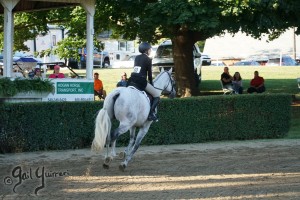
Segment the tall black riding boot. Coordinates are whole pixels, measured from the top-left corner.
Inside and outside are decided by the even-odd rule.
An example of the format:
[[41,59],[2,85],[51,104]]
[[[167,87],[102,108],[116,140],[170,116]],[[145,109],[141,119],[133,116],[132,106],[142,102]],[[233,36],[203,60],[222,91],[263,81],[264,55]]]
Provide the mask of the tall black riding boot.
[[157,122],[158,120],[158,118],[155,112],[155,110],[160,101],[160,97],[155,97],[152,102],[151,109],[150,107],[150,112],[148,118],[149,121],[153,121]]

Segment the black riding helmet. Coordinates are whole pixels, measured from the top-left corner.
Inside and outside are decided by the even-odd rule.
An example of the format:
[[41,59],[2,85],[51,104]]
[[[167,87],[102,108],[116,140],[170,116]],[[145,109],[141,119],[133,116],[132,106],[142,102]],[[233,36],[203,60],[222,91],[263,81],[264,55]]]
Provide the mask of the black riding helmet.
[[147,54],[149,49],[151,49],[152,48],[150,44],[146,42],[142,42],[139,46],[139,52],[142,53],[146,53]]

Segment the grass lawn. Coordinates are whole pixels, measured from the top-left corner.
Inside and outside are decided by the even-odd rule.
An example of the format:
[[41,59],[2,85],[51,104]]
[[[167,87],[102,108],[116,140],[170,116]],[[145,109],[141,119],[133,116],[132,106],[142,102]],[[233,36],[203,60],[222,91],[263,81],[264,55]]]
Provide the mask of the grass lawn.
[[[123,72],[126,72],[129,77],[133,69],[110,69],[112,68],[106,69],[108,68],[103,69],[95,68],[93,72],[93,73],[98,72],[99,74],[99,79],[102,80],[104,87],[104,88],[107,92],[107,94],[111,92],[116,86],[117,82],[121,79],[121,76]],[[77,69],[73,70],[81,76],[86,76],[86,70],[84,69],[77,70],[79,69]],[[70,71],[66,68],[65,68],[60,71],[66,75],[70,73]],[[52,73],[52,70],[51,70],[47,72],[47,76],[48,75]]]
[[[256,69],[258,71],[260,76],[264,77],[266,89],[266,93],[287,93],[293,95],[295,95],[296,99],[300,100],[300,92],[297,85],[297,78],[300,77],[300,66],[296,66],[292,67],[288,66],[281,67],[259,66],[243,66],[239,67],[233,66],[229,66],[229,72],[233,75],[235,71],[239,71],[243,80],[244,94],[249,86],[250,81],[253,77],[253,73]],[[220,82],[220,76],[223,71],[223,67],[211,66],[203,66],[202,69],[202,81],[199,87],[202,96],[207,95],[218,95],[222,94]],[[117,82],[120,80],[122,72],[126,72],[129,77],[132,69],[95,69],[94,72],[98,72],[101,80],[103,81],[104,87],[108,93],[112,91],[116,86]],[[292,105],[292,117],[290,130],[286,138],[300,138],[300,105]],[[85,70],[74,70],[81,74],[85,74]]]
[[[258,70],[260,76],[264,77],[265,81],[266,91],[268,93],[281,93],[298,94],[299,90],[297,86],[297,77],[300,77],[300,66],[294,67],[278,67],[256,66],[248,66],[238,67],[230,66],[229,71],[232,76],[235,72],[239,71],[243,80],[243,86],[245,94],[249,85],[250,81],[253,77],[254,70]],[[220,77],[223,71],[223,67],[209,66],[204,66],[202,69],[202,82],[200,88],[201,93],[206,94],[212,94],[221,92]]]

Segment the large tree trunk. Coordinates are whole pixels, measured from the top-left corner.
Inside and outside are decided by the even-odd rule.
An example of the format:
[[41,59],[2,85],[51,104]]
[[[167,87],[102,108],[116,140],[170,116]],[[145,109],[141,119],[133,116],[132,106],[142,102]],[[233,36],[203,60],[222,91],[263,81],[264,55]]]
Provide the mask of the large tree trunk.
[[198,95],[199,92],[196,87],[195,82],[194,72],[193,55],[193,49],[194,41],[192,36],[193,35],[188,32],[181,32],[181,34],[176,36],[172,39],[173,49],[173,53],[175,69],[175,75],[177,90],[177,94],[181,97],[188,97]]

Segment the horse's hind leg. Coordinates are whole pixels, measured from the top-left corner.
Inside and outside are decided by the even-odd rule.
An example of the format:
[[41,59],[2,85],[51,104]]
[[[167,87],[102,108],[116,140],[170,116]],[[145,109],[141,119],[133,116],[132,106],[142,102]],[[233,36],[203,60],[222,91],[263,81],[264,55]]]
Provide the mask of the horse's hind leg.
[[130,127],[129,125],[120,124],[119,127],[112,132],[111,133],[111,156],[114,157],[116,156],[115,145],[116,147],[116,141],[118,137],[128,131]]
[[130,150],[128,154],[127,156],[126,154],[126,159],[119,165],[119,169],[122,171],[124,171],[128,164],[128,163],[132,158],[134,154],[137,150],[139,147],[142,140],[147,133],[151,124],[151,123],[152,122],[148,123],[142,128],[141,127],[138,133],[137,137],[133,146]]
[[107,138],[106,141],[106,152],[105,159],[103,164],[103,168],[108,169],[109,169],[109,166],[112,160],[112,159],[113,158],[108,155],[109,154],[109,150],[110,138]]
[[[103,164],[103,168],[108,169],[111,162],[116,155],[115,149],[116,143],[116,139],[113,140],[112,136],[113,134],[113,132],[109,132],[111,133],[107,136],[106,143],[106,152],[105,159]],[[109,154],[109,148],[110,144],[111,146],[110,157]]]
[[136,127],[131,127],[130,130],[130,140],[128,146],[126,147],[124,152],[120,152],[119,154],[119,158],[121,159],[123,159],[127,156],[125,155],[128,155],[132,148],[135,140],[135,135]]

